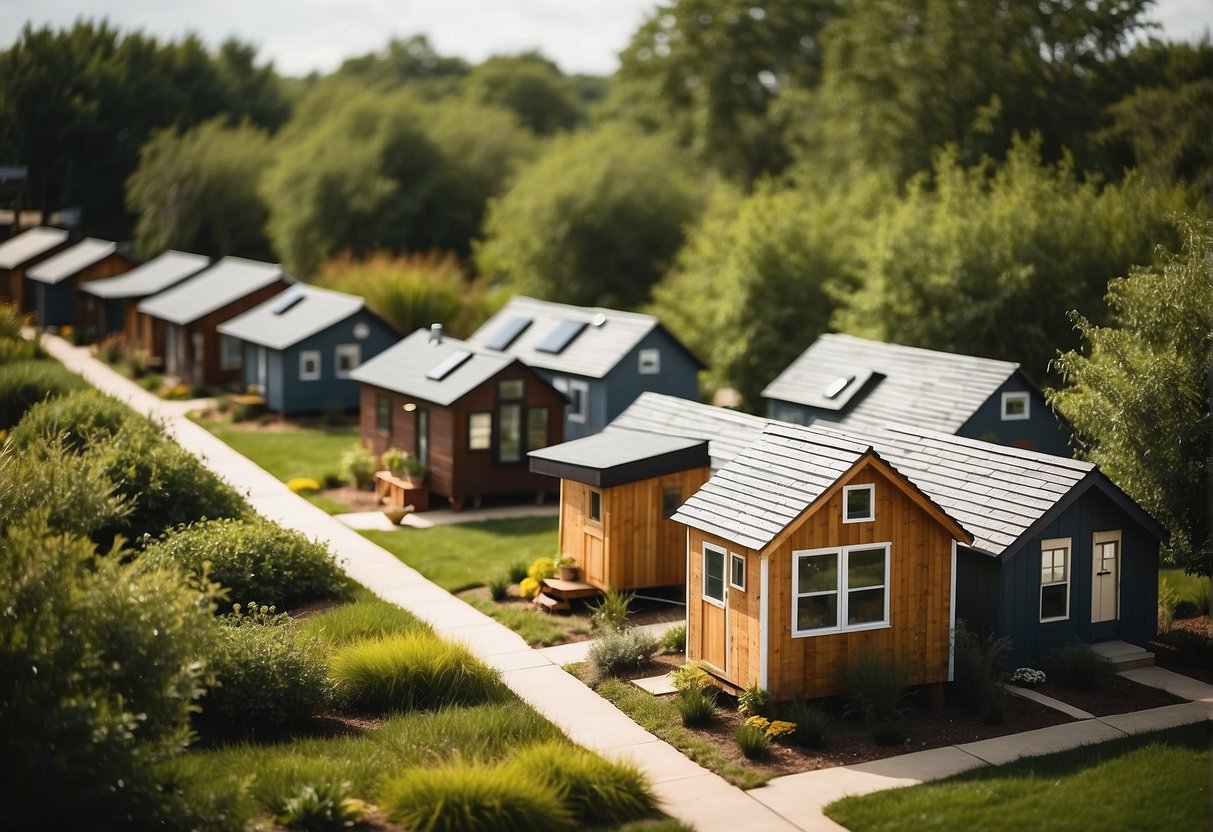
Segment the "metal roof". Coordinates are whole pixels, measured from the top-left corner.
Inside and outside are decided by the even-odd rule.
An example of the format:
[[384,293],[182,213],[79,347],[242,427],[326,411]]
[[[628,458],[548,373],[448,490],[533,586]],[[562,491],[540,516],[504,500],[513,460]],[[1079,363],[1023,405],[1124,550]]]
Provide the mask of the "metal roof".
[[117,243],[93,238],[86,238],[78,243],[46,259],[27,272],[27,276],[32,280],[48,284],[57,284],[91,266],[117,251]]
[[[853,427],[878,427],[892,422],[912,424],[947,433],[955,433],[1020,366],[1014,363],[877,342],[842,334],[824,334],[762,391],[763,397],[836,412],[821,419]],[[834,397],[824,395],[833,381],[853,375],[857,378]]]
[[259,305],[217,326],[220,333],[276,350],[286,349],[349,318],[365,307],[362,297],[297,283]]
[[[360,365],[350,375],[358,381],[430,402],[440,406],[449,406],[518,360],[512,356],[475,348],[466,342],[444,335],[439,342],[432,339],[430,330],[419,329],[395,345]],[[426,377],[431,371],[459,351],[469,352],[471,356],[439,381]]]
[[130,271],[115,277],[85,282],[81,287],[82,291],[98,297],[111,299],[147,297],[169,288],[207,267],[209,261],[206,256],[169,250]]
[[65,230],[46,227],[36,227],[0,243],[0,268],[7,269],[15,268],[67,241],[69,235]]
[[[654,316],[595,307],[580,307],[539,300],[523,296],[516,296],[468,338],[468,343],[489,350],[493,344],[505,342],[504,353],[515,356],[531,367],[593,378],[603,378],[653,330],[662,326]],[[529,320],[530,324],[515,332],[522,320]],[[563,344],[561,336],[572,334]],[[507,332],[515,336],[510,339],[504,338]],[[576,333],[571,332],[580,325]]]
[[260,262],[232,256],[227,256],[209,268],[181,283],[141,302],[138,307],[139,312],[179,325],[189,324],[279,280],[289,280],[279,265]]
[[707,442],[703,440],[653,434],[615,428],[608,428],[598,434],[529,452],[531,471],[602,487],[609,487],[709,465]]

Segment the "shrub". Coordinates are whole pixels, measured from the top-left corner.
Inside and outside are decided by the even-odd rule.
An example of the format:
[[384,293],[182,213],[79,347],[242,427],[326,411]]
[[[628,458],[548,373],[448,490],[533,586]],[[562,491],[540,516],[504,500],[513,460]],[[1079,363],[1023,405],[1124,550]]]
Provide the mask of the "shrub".
[[508,571],[511,583],[520,583],[523,579],[527,577],[527,564],[521,562],[510,565]]
[[326,697],[326,674],[320,641],[303,635],[298,624],[285,615],[251,601],[244,606],[234,605],[232,615],[219,617],[213,627],[209,657],[217,681],[201,702],[202,709],[197,721],[201,730],[208,735],[253,735],[267,731],[273,732],[304,721]]
[[509,767],[517,773],[518,779],[536,781],[556,791],[576,822],[590,826],[614,825],[641,818],[654,812],[656,800],[645,778],[634,766],[609,762],[581,748],[564,743],[549,742],[531,746],[519,752],[510,762]]
[[36,333],[34,338],[27,340],[20,335],[21,321],[12,305],[0,305],[0,365],[21,361],[26,361],[43,358],[40,333]]
[[747,719],[745,724],[762,730],[769,741],[775,741],[793,734],[796,728],[793,723],[779,720],[772,720],[759,716],[754,716]]
[[1047,683],[1047,675],[1042,671],[1027,667],[1019,667],[1010,675],[1010,682],[1025,687],[1034,687]]
[[157,392],[164,386],[164,375],[152,373],[144,376],[137,381],[141,388],[150,392]]
[[794,697],[787,707],[785,714],[790,722],[794,723],[795,729],[791,736],[794,743],[809,748],[820,748],[827,745],[830,731],[830,715],[817,703],[808,703],[801,697]]
[[324,489],[334,489],[339,488],[343,485],[344,480],[340,473],[329,471],[324,474],[321,481]]
[[1115,674],[1114,668],[1088,645],[1075,642],[1046,653],[1039,660],[1040,665],[1048,675],[1067,687],[1077,690],[1088,691],[1098,689],[1108,682]]
[[766,755],[769,749],[770,741],[762,728],[744,724],[735,729],[734,736],[740,750],[747,759],[754,760],[760,759]]
[[429,710],[450,706],[467,706],[499,701],[505,696],[505,689],[497,672],[480,662],[463,647],[445,642],[427,634],[409,634],[353,644],[338,650],[330,657],[330,674],[338,701],[349,707],[362,711],[379,713],[396,711]]
[[131,509],[129,500],[118,494],[104,467],[94,455],[77,456],[65,448],[62,438],[57,438],[33,452],[19,453],[11,442],[0,447],[0,531],[35,510],[42,510],[52,531],[92,537],[102,528],[121,526]]
[[536,580],[529,577],[524,577],[519,584],[519,595],[523,598],[534,598],[539,594],[541,587],[540,583]]
[[684,726],[691,727],[706,725],[714,720],[717,695],[715,687],[706,687],[694,686],[680,690],[675,702]]
[[758,685],[758,681],[753,681],[738,697],[738,709],[741,714],[751,716],[761,715],[765,713],[770,696],[769,692]]
[[280,609],[287,609],[312,600],[343,597],[349,590],[349,584],[324,544],[309,540],[300,533],[262,519],[246,520],[224,519],[204,521],[176,529],[146,549],[142,557],[158,563],[173,562],[196,574],[202,574],[205,564],[210,563],[210,578],[230,590],[233,598],[254,598]]
[[985,724],[999,724],[1005,719],[1005,692],[1002,686],[1004,671],[1004,660],[1012,642],[1006,637],[997,637],[991,633],[979,635],[968,630],[963,621],[957,620],[954,633],[955,667],[955,685],[969,711],[979,715]]
[[847,709],[848,714],[859,713],[870,733],[880,744],[896,744],[904,740],[904,718],[909,712],[907,687],[912,679],[911,669],[892,658],[886,658],[871,650],[864,650],[859,653],[846,671],[846,682],[852,692]]
[[510,582],[509,576],[504,574],[491,576],[486,579],[486,583],[493,601],[500,602],[506,599]]
[[295,796],[286,799],[275,817],[276,822],[289,829],[304,830],[311,832],[331,832],[348,828],[361,820],[367,808],[364,802],[351,797],[352,785],[349,781],[334,782],[326,781],[311,785],[304,785]]
[[380,463],[383,468],[388,470],[394,475],[398,476],[404,473],[406,460],[410,457],[409,453],[396,447],[392,447],[384,451],[380,457]]
[[81,390],[57,398],[45,400],[32,406],[10,434],[17,448],[30,449],[63,435],[67,449],[78,452],[94,444],[110,442],[127,423],[149,423],[120,401],[95,390]]
[[705,688],[713,685],[712,678],[698,661],[690,661],[668,674],[672,684],[679,692],[695,688]]
[[1176,629],[1158,636],[1157,641],[1172,648],[1176,659],[1185,667],[1213,669],[1213,640],[1197,633],[1182,629]]
[[1159,582],[1158,599],[1158,630],[1161,634],[1171,630],[1173,622],[1180,599],[1177,591],[1169,585],[1165,578]]
[[26,360],[0,365],[0,429],[9,429],[16,425],[33,405],[48,398],[54,398],[87,388],[87,384],[80,378],[55,361],[43,360]]
[[664,632],[660,638],[660,644],[662,649],[668,653],[680,653],[684,654],[686,651],[686,637],[687,631],[685,623],[670,628]]
[[549,557],[539,557],[530,564],[527,569],[527,576],[539,583],[548,578],[554,577],[558,571],[555,560]]
[[597,604],[593,607],[590,617],[591,629],[596,632],[616,632],[630,627],[628,619],[631,613],[631,605],[634,598],[634,593],[617,591],[612,589],[607,591]]
[[12,302],[0,303],[0,340],[23,340],[21,331],[22,325],[21,316],[16,304]]
[[315,494],[321,490],[320,484],[317,480],[308,477],[292,478],[286,483],[289,490],[297,494],[304,495]]
[[518,777],[514,769],[506,766],[490,766],[471,763],[459,763],[436,768],[412,768],[385,784],[382,790],[381,804],[390,818],[413,832],[466,832],[471,829],[489,832],[567,832],[570,818],[558,792],[550,786]]
[[591,667],[591,681],[594,683],[628,670],[641,668],[649,664],[652,656],[657,651],[657,640],[645,630],[637,629],[622,630],[610,632],[595,641],[589,650],[588,657]]
[[376,458],[360,444],[356,444],[343,454],[341,460],[341,468],[346,474],[351,485],[360,489],[369,489],[373,483],[376,470]]

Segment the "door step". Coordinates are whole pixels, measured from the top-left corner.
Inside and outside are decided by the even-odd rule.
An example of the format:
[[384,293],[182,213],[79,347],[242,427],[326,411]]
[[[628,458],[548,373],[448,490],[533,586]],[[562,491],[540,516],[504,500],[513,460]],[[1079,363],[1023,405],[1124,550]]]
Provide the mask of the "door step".
[[1117,672],[1143,667],[1153,666],[1155,662],[1155,657],[1153,653],[1138,646],[1117,640],[1096,643],[1091,645],[1094,652],[1109,662]]
[[559,599],[542,593],[537,595],[534,601],[535,606],[545,612],[559,612],[569,610],[571,606],[568,601]]

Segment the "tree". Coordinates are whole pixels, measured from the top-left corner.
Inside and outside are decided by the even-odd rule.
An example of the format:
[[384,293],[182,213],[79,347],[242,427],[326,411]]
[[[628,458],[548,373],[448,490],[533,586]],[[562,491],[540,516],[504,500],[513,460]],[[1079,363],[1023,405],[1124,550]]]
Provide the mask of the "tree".
[[423,34],[403,40],[392,37],[384,51],[345,60],[335,75],[339,78],[353,80],[362,85],[370,85],[391,89],[408,85],[421,94],[439,96],[451,94],[469,71],[467,63],[461,59],[443,56],[436,52]]
[[1210,397],[1213,393],[1213,238],[1208,221],[1188,214],[1179,224],[1184,244],[1179,254],[1163,253],[1161,269],[1138,268],[1108,284],[1108,304],[1112,312],[1112,325],[1100,327],[1076,312],[1072,316],[1084,342],[1085,350],[1064,352],[1055,360],[1065,386],[1047,391],[1049,402],[1072,424],[1083,457],[1095,463],[1169,530],[1172,537],[1163,552],[1190,573],[1210,575],[1213,559],[1208,513],[1213,495],[1209,480],[1213,475],[1213,422],[1210,415]]
[[651,285],[660,278],[682,243],[685,227],[697,217],[702,199],[680,155],[665,141],[618,126],[554,138],[544,155],[520,171],[510,189],[490,203],[483,241],[474,254],[480,273],[512,290],[566,303],[634,308],[647,302]]
[[557,66],[537,52],[528,52],[517,56],[496,56],[488,59],[471,70],[465,82],[468,95],[476,103],[511,110],[517,114],[522,123],[537,135],[548,135],[573,128],[583,121],[584,113],[573,82],[561,73]]
[[135,231],[136,251],[146,259],[171,248],[202,253],[215,258],[231,255],[268,260],[272,255],[264,230],[267,217],[266,205],[257,188],[262,173],[273,158],[268,134],[251,126],[227,127],[221,117],[181,133],[171,128],[154,134],[140,151],[140,164],[127,182],[127,207],[138,216]]

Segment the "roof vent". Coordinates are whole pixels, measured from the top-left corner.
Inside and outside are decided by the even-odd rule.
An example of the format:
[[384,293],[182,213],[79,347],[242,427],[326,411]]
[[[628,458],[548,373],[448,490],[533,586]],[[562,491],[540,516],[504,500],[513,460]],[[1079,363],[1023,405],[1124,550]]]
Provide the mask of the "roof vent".
[[440,323],[433,323],[430,327],[428,342],[431,343],[442,343],[443,339],[443,325]]
[[831,382],[824,391],[825,398],[830,399],[835,399],[851,384],[855,381],[856,377],[854,374],[840,377]]
[[600,313],[596,314],[592,321],[592,326],[599,328],[605,325],[607,321],[607,317],[604,313]]

